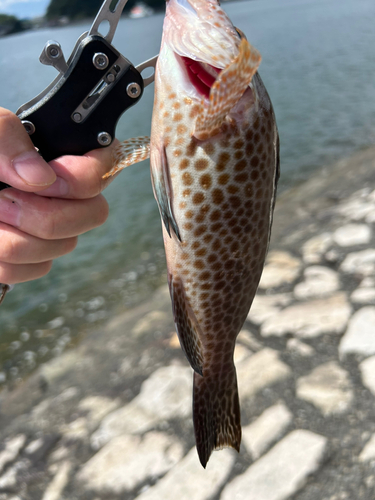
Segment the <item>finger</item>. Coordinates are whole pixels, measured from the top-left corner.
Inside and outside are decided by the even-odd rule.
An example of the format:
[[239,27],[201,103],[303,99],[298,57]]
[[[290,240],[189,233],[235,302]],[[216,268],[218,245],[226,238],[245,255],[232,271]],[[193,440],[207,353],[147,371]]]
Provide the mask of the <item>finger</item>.
[[54,198],[41,197],[33,193],[27,193],[13,189],[7,189],[0,192],[0,221],[15,227],[24,232],[36,237],[49,240],[54,239],[62,239],[77,236],[104,223],[108,216],[108,204],[102,195],[86,200],[65,200]]
[[111,169],[113,160],[112,156],[114,147],[120,142],[116,140],[109,147],[88,152],[82,156],[64,156],[50,162],[50,164],[57,176],[56,183],[37,194],[46,196],[75,199],[85,199],[95,197],[105,189],[112,181],[114,177],[107,179],[103,179],[103,175]]
[[1,243],[0,250],[0,262],[11,264],[29,264],[40,263],[54,259],[67,254],[74,250],[77,244],[77,237],[68,238],[60,240],[44,240],[27,234],[13,227],[6,224],[0,223],[0,239]]
[[34,280],[46,275],[51,269],[52,265],[52,261],[45,262],[36,264],[29,264],[19,265],[3,263],[0,262],[0,283],[14,284]]
[[34,191],[44,189],[54,183],[56,179],[56,175],[53,170],[42,158],[37,152],[31,140],[25,130],[19,118],[8,110],[0,107],[0,180],[5,183],[23,191]]

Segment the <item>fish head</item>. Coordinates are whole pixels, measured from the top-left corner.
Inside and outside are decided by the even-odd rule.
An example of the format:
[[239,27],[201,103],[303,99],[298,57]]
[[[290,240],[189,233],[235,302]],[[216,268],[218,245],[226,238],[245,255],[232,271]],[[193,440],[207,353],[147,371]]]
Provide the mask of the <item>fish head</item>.
[[210,90],[220,71],[228,66],[238,54],[241,37],[226,14],[216,0],[168,0],[166,9],[161,50],[158,64],[164,67],[163,74],[170,74],[172,78],[179,66],[178,82],[173,82],[184,94],[197,99],[208,98]]

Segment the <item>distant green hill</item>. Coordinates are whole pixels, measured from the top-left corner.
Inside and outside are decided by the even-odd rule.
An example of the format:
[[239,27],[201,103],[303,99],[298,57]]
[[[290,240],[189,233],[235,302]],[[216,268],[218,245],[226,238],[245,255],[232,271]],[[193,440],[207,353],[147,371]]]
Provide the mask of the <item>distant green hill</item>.
[[23,31],[30,28],[28,21],[20,20],[15,16],[4,14],[0,14],[0,36],[3,36]]
[[[46,17],[49,20],[53,20],[65,16],[69,17],[70,20],[76,20],[94,17],[102,3],[102,0],[51,0],[47,10]],[[163,8],[165,4],[165,0],[144,0],[144,3],[157,10]],[[124,11],[131,9],[137,2],[137,0],[129,0],[125,7]]]

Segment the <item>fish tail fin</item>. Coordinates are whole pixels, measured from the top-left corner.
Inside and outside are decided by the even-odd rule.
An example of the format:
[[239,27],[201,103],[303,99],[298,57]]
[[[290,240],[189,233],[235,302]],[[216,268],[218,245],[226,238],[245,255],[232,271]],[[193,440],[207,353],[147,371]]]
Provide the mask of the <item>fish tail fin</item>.
[[227,115],[240,99],[250,83],[261,61],[261,56],[257,49],[251,46],[245,38],[242,38],[239,47],[239,52],[236,58],[223,70],[219,74],[210,91],[209,100],[204,103],[204,109],[197,119],[194,135],[198,140],[205,140],[217,134]]
[[241,428],[240,409],[236,373],[234,364],[232,360],[230,369],[226,369],[225,373],[218,376],[212,375],[208,375],[202,376],[194,372],[193,401],[193,417],[197,451],[202,465],[205,468],[212,451],[216,449],[221,449],[227,447],[231,447],[239,452],[241,439]]

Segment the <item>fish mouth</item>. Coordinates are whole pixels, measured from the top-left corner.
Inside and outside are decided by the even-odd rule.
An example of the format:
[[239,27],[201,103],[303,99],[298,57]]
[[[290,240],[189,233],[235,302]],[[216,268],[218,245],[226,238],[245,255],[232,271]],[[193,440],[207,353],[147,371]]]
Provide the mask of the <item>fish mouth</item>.
[[199,94],[203,95],[204,97],[209,98],[210,91],[218,75],[221,71],[221,69],[216,68],[208,64],[191,59],[185,56],[180,56],[186,69],[189,79],[192,84]]

